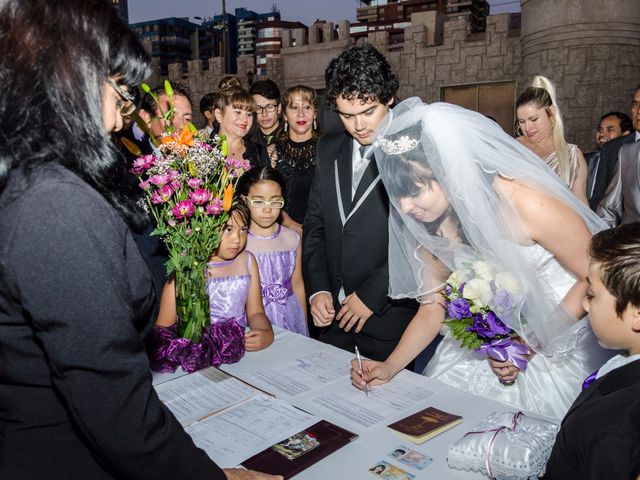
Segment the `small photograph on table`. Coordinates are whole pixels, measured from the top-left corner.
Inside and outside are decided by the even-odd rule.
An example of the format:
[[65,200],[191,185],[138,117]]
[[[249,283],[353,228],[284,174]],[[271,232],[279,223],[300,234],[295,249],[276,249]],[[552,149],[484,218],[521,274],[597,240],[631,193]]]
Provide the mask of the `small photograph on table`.
[[432,463],[434,459],[403,445],[401,445],[388,454],[391,457],[397,460],[397,461],[417,470],[422,470]]
[[385,461],[380,461],[370,468],[369,467],[369,472],[377,476],[382,479],[387,480],[413,480],[416,476],[407,472],[399,467],[393,465]]
[[273,450],[274,450],[287,458],[291,460],[299,457],[305,453],[320,445],[319,441],[309,432],[300,432],[281,442],[272,446]]

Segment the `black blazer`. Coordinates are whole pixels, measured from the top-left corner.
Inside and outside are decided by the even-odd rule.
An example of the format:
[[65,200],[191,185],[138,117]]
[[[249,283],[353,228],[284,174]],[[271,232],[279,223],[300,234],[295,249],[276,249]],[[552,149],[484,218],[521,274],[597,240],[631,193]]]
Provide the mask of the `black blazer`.
[[613,370],[597,380],[580,394],[564,418],[548,463],[545,478],[549,480],[584,480],[595,479],[635,480],[640,473],[640,359]]
[[[389,283],[388,274],[388,224],[389,204],[388,197],[379,176],[375,161],[371,161],[363,175],[353,200],[351,196],[353,138],[343,132],[323,137],[318,143],[316,158],[316,172],[309,197],[309,202],[303,229],[303,269],[308,296],[321,291],[327,291],[332,294],[337,312],[339,311],[338,294],[342,285],[346,296],[354,292],[375,315],[368,319],[359,335],[371,337],[382,340],[398,340],[417,309],[417,302],[391,302],[387,295]],[[362,352],[373,358],[378,352]]]
[[225,479],[224,474],[193,442],[155,393],[142,338],[153,326],[156,296],[151,276],[125,223],[101,195],[71,172],[55,165],[35,167],[28,182],[17,170],[12,172],[7,186],[0,196],[0,479],[60,479],[75,480],[134,479],[138,480]]
[[595,176],[593,193],[589,200],[590,206],[595,212],[598,205],[603,198],[608,187],[613,178],[618,160],[618,155],[620,148],[623,144],[635,141],[635,132],[625,136],[616,138],[605,143],[601,148],[600,158]]

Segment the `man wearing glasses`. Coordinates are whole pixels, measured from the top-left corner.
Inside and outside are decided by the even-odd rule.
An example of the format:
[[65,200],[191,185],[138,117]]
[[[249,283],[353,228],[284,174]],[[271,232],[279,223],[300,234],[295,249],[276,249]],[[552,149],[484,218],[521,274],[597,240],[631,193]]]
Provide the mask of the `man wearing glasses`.
[[256,107],[256,120],[257,128],[253,140],[257,143],[263,143],[265,148],[275,140],[279,135],[282,125],[280,119],[281,114],[280,93],[278,86],[271,80],[264,80],[256,82],[251,86],[250,93],[253,97]]

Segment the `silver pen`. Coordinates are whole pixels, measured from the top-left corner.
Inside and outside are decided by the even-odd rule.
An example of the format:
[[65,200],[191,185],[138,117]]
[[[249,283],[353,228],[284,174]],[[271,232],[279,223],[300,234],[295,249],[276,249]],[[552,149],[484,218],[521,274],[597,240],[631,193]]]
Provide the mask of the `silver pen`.
[[[355,352],[357,361],[361,376],[363,376],[362,377],[364,381],[364,373],[362,363],[362,358],[360,354],[359,350],[357,346],[355,346]],[[364,392],[367,397],[369,396],[369,387],[365,380]]]

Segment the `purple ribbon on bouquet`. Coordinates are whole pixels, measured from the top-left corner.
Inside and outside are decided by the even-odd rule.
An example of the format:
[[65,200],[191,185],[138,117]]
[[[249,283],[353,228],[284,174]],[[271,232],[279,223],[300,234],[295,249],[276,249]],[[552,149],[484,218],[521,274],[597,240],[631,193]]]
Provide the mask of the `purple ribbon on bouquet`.
[[239,361],[244,354],[244,330],[233,317],[222,322],[218,322],[204,327],[201,341],[196,343],[189,339],[178,337],[177,326],[162,328],[154,327],[145,340],[150,366],[153,371],[164,373],[173,373],[180,366],[188,373],[210,366],[218,366],[223,363],[227,364]]
[[519,410],[514,416],[512,420],[512,427],[504,426],[497,427],[495,428],[468,432],[464,435],[465,437],[472,434],[482,434],[490,432],[494,432],[494,433],[490,440],[485,461],[485,465],[489,476],[492,480],[494,477],[491,467],[492,461],[492,453],[495,441],[499,433],[505,430],[509,430],[514,431],[520,419],[524,414]]
[[514,364],[520,371],[525,371],[529,360],[527,357],[530,353],[529,347],[524,343],[514,341],[511,337],[499,340],[495,340],[487,344],[482,345],[478,350],[493,359],[500,362],[508,361]]

